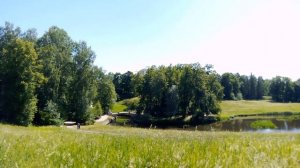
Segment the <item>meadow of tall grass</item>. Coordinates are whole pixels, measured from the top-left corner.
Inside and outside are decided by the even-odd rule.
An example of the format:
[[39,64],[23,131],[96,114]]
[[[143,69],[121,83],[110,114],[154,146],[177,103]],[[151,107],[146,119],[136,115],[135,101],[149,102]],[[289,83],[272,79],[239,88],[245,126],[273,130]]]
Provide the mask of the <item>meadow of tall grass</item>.
[[85,126],[79,130],[62,127],[22,127],[6,125],[1,124],[0,127],[0,167],[105,167],[300,167],[300,135],[292,133],[275,133],[269,134],[255,133],[211,132],[188,131],[170,130],[163,130],[94,125],[92,126]]

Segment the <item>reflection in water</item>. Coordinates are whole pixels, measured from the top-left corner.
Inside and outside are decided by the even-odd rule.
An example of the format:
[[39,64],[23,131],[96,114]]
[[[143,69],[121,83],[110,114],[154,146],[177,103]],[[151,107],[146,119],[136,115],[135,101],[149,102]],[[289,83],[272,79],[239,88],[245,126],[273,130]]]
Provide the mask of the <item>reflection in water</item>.
[[[300,119],[298,118],[293,118],[281,117],[275,116],[277,117],[262,117],[258,118],[248,117],[238,118],[231,120],[220,122],[212,123],[214,124],[204,125],[198,126],[198,130],[205,131],[212,131],[210,130],[219,131],[254,131],[267,133],[268,132],[300,132]],[[270,120],[278,127],[275,129],[268,129],[258,130],[251,128],[250,124],[255,121],[257,121],[258,120]]]
[[284,121],[285,130],[288,130],[288,125],[286,121]]
[[[185,127],[184,130],[188,130],[209,131],[233,131],[238,132],[242,131],[249,132],[260,132],[264,133],[279,132],[293,132],[300,133],[300,115],[284,116],[280,116],[276,115],[278,116],[260,116],[242,117],[234,118],[234,119],[221,122],[216,122],[211,124],[205,125],[199,125],[195,127],[191,126],[189,127]],[[270,120],[275,124],[277,128],[275,129],[267,129],[257,130],[250,127],[251,123],[258,120]],[[130,121],[129,123],[130,118],[126,117],[118,117],[114,123],[111,123],[111,125],[126,126],[137,126],[135,125],[131,125]],[[164,129],[178,129],[182,130],[184,128],[173,127],[169,127],[165,128],[164,126]]]

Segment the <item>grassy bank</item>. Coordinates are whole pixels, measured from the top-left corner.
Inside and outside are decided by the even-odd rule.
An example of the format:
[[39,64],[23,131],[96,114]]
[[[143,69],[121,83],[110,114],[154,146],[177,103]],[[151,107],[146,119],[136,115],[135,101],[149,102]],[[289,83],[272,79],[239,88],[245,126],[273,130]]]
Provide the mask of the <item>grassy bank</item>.
[[211,132],[196,132],[169,130],[155,130],[106,126],[88,126],[79,131],[65,128],[49,127],[30,127],[28,128],[4,125],[0,125],[0,165],[4,167],[300,167],[300,135],[296,134],[269,134],[247,133]]
[[113,104],[113,106],[111,110],[113,111],[111,112],[119,112],[131,110],[137,109],[135,108],[137,107],[140,100],[140,98],[139,97],[135,97],[133,98],[127,99],[120,101],[117,102]]
[[261,101],[223,101],[221,104],[222,111],[220,115],[222,119],[223,118],[227,118],[231,116],[245,114],[260,114],[265,113],[282,112],[286,112],[299,113],[300,111],[300,103],[274,103],[267,100],[263,100]]
[[125,105],[119,102],[117,102],[113,104],[111,111],[114,112],[120,112],[125,111],[128,107]]

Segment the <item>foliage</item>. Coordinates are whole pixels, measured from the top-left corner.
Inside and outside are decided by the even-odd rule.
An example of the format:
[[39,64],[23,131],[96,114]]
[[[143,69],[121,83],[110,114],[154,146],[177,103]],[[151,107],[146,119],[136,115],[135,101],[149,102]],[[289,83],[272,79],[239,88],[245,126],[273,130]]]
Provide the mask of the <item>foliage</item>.
[[295,101],[298,102],[300,102],[300,79],[298,79],[294,84],[295,97]]
[[258,77],[257,82],[256,89],[257,87],[256,92],[256,99],[260,100],[263,99],[264,94],[265,96],[264,85],[264,81],[262,77]]
[[[43,66],[42,72],[48,80],[37,90],[38,104],[38,110],[41,111],[44,109],[47,104],[47,102],[51,101],[57,104],[58,109],[62,118],[68,120],[66,119],[71,119],[67,112],[69,111],[68,106],[70,94],[69,93],[69,89],[71,85],[72,77],[72,57],[73,43],[71,39],[68,35],[66,31],[57,27],[53,26],[41,37],[37,40],[36,45],[36,49],[39,56],[40,61]],[[35,119],[35,123],[40,124],[39,115],[39,111]]]
[[223,95],[222,91],[222,87],[219,83],[216,73],[207,67],[202,67],[198,64],[190,64],[188,65],[180,65],[164,67],[165,66],[156,67],[154,66],[148,69],[145,74],[142,85],[140,105],[137,111],[142,110],[146,113],[156,117],[169,117],[177,115],[181,115],[184,117],[188,115],[204,116],[206,114],[217,114],[220,110],[219,105],[218,105]]
[[243,100],[241,99],[250,100],[259,100],[263,99],[263,97],[267,92],[265,88],[265,86],[264,81],[262,77],[257,78],[252,74],[249,76],[242,75],[229,73],[224,73],[221,78],[221,83],[224,88],[224,99],[227,100]]
[[[264,95],[271,95],[274,102],[300,102],[300,81],[292,82],[288,77],[276,77],[271,80],[265,80],[261,77],[256,78],[253,74],[249,76],[229,73],[225,73],[221,76],[214,71],[212,65],[200,66],[200,64],[180,64],[173,66],[153,66],[135,73],[129,71],[123,74],[119,73],[107,73],[94,65],[95,54],[85,42],[74,42],[64,29],[53,26],[39,38],[35,29],[29,29],[23,33],[19,27],[15,27],[9,23],[5,23],[5,27],[0,27],[0,120],[23,125],[38,124],[57,124],[64,120],[72,120],[85,123],[90,122],[98,115],[109,112],[116,100],[123,100],[128,110],[136,110],[138,114],[142,113],[157,117],[174,117],[192,115],[196,118],[202,118],[207,115],[218,114],[221,110],[220,104],[221,100],[262,99]],[[124,110],[125,106],[119,106],[119,110]]]
[[97,117],[101,116],[103,114],[103,110],[101,105],[99,101],[98,101],[91,107],[93,108],[90,108],[92,114],[90,115]]
[[98,94],[97,98],[100,102],[103,109],[103,112],[106,113],[112,108],[113,104],[116,100],[117,96],[116,95],[115,88],[111,80],[105,77],[98,81]]
[[63,29],[53,26],[41,37],[37,38],[36,29],[30,29],[23,34],[19,28],[15,28],[12,24],[6,23],[4,27],[0,27],[0,80],[1,84],[0,105],[0,119],[8,122],[25,125],[29,125],[33,122],[40,125],[58,124],[63,120],[74,120],[78,122],[91,123],[96,115],[102,114],[101,106],[106,113],[115,99],[115,94],[114,87],[109,76],[104,74],[102,70],[93,65],[95,54],[85,42],[74,42]]
[[139,104],[140,100],[140,98],[138,97],[133,97],[135,98],[127,99],[121,101],[123,105],[127,106],[128,107],[124,110],[128,110],[131,111],[136,110]]
[[224,73],[221,78],[221,83],[224,88],[224,100],[235,100],[237,96],[240,91],[240,83],[238,77],[231,73]]
[[31,42],[23,40],[16,36],[9,39],[7,39],[10,35],[10,31],[14,31],[10,24],[5,26],[9,26],[3,29],[12,29],[9,31],[3,32],[3,36],[0,38],[8,41],[4,44],[1,44],[0,52],[1,60],[0,64],[1,70],[1,77],[4,84],[3,103],[3,111],[7,114],[4,114],[3,118],[8,121],[23,125],[30,125],[33,120],[35,114],[37,110],[37,98],[35,94],[36,89],[44,80],[44,76],[39,72],[42,66],[38,63],[38,56],[34,48],[34,44]]
[[251,129],[252,128],[257,129],[273,129],[278,127],[270,120],[257,120],[253,122],[250,124]]
[[144,80],[141,93],[141,99],[140,104],[143,108],[144,109],[144,113],[148,113],[154,116],[164,115],[165,109],[165,101],[164,97],[166,92],[167,85],[166,80],[166,76],[165,76],[163,67],[159,68],[161,69],[156,69],[155,65],[154,67],[149,68],[146,73],[144,77]]
[[[296,82],[295,83],[291,81],[291,79],[284,77],[276,76],[278,77],[273,78],[270,85],[270,95],[272,96],[272,100],[276,102],[290,102],[297,101],[297,100],[299,96],[298,86]],[[294,91],[296,90],[297,92]]]
[[183,131],[173,130],[163,130],[145,129],[105,126],[93,126],[83,127],[80,131],[57,127],[28,127],[28,128],[4,125],[0,125],[0,162],[2,167],[299,167],[299,161],[300,153],[299,148],[300,142],[298,134],[290,133],[280,134],[272,133],[268,134],[250,133],[214,132]]
[[134,97],[135,93],[134,82],[134,74],[131,72],[129,71],[123,74],[118,73],[114,74],[113,81],[113,82],[115,86],[116,92],[118,96],[118,100],[121,100],[130,98]]
[[40,116],[41,124],[44,125],[61,125],[63,122],[60,116],[60,115],[57,104],[53,102],[50,100],[49,102],[48,100],[46,107],[40,112]]
[[94,119],[95,116],[91,113],[90,107],[93,101],[97,94],[96,81],[94,73],[92,64],[94,60],[95,56],[94,52],[89,48],[85,42],[75,43],[73,61],[74,59],[72,68],[73,76],[72,84],[70,88],[70,102],[69,109],[72,115],[68,117],[78,122],[87,122]]

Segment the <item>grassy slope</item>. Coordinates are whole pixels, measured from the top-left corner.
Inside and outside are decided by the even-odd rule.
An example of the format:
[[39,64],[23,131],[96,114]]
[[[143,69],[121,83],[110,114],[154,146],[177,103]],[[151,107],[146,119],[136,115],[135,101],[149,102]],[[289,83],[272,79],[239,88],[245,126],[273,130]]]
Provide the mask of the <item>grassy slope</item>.
[[223,101],[221,104],[222,111],[221,113],[221,117],[227,117],[239,114],[258,114],[262,113],[279,112],[300,112],[300,103],[275,103],[265,100],[261,101]]
[[120,112],[124,111],[128,108],[129,104],[138,103],[140,98],[138,97],[133,97],[135,98],[125,99],[124,100],[114,103],[113,106],[111,110],[113,111],[111,112]]
[[127,106],[122,104],[118,102],[117,102],[115,103],[114,103],[112,108],[111,111],[114,112],[121,112],[126,110],[127,108]]
[[28,128],[4,125],[0,125],[0,165],[4,167],[113,167],[289,167],[300,167],[300,134],[269,134],[247,133],[213,132],[199,132],[168,130],[154,130],[106,126],[92,126],[84,127],[80,131],[63,128],[47,127],[30,127]]

